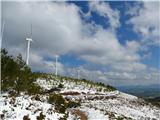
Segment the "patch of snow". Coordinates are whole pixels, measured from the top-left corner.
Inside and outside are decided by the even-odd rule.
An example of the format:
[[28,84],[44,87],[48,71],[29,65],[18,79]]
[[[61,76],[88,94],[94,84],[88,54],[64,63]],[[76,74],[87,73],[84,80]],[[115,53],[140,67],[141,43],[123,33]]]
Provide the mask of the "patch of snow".
[[0,105],[1,105],[0,109],[0,113],[5,115],[4,118],[6,120],[22,120],[24,116],[28,115],[31,120],[37,120],[37,118],[36,118],[41,112],[46,116],[45,119],[56,120],[57,120],[61,117],[63,117],[63,114],[58,113],[54,111],[54,106],[48,103],[35,100],[32,99],[33,96],[23,95],[24,96],[15,97],[9,98],[11,97],[2,97],[1,100]]
[[99,110],[95,110],[94,108],[83,107],[79,110],[85,111],[83,112],[87,113],[88,120],[109,120],[108,116],[106,114],[105,116],[103,112]]

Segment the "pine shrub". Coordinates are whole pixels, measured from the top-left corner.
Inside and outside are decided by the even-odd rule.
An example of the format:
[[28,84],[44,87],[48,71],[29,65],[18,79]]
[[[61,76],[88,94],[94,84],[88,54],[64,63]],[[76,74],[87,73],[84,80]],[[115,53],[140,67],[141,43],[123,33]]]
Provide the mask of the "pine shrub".
[[64,98],[62,98],[64,97],[59,94],[55,94],[55,93],[51,95],[50,94],[48,101],[50,103],[55,105],[55,110],[56,110],[61,113],[65,113],[66,109],[66,103]]
[[60,83],[58,86],[58,88],[63,88],[64,86],[64,85]]
[[34,83],[32,85],[28,86],[27,91],[29,95],[33,95],[42,93],[42,91],[41,87]]
[[47,116],[43,115],[42,111],[38,117],[37,115],[37,120],[45,120],[45,117]]

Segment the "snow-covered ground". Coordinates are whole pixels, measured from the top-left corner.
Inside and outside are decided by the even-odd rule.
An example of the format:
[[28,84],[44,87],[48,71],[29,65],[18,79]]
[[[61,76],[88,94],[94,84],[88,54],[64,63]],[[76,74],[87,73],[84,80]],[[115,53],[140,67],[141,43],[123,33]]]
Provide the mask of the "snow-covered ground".
[[98,109],[104,112],[105,113],[103,114],[112,113],[116,116],[121,116],[121,117],[125,116],[125,117],[137,120],[153,120],[151,119],[159,120],[160,118],[160,108],[153,106],[144,102],[133,96],[132,95],[133,99],[132,100],[129,96],[131,95],[128,95],[128,99],[126,94],[120,93],[121,94],[116,96],[118,97],[110,99],[94,100],[86,100],[83,104],[82,102],[82,106],[86,106],[92,108]]
[[[83,120],[115,120],[122,119],[127,120],[131,119],[136,120],[160,120],[160,108],[157,107],[147,103],[143,100],[131,95],[117,91],[103,91],[104,87],[95,86],[84,83],[75,82],[71,81],[64,80],[60,83],[64,85],[58,93],[63,95],[64,98],[69,99],[73,101],[81,101],[81,106],[77,107],[78,108],[68,108],[66,112],[68,112],[68,115],[67,120],[81,120],[82,115],[83,116]],[[58,120],[65,115],[57,112],[54,105],[48,103],[47,100],[48,95],[47,94],[41,95],[39,95],[38,100],[36,96],[37,95],[34,95],[30,96],[23,93],[20,95],[16,97],[9,97],[8,93],[3,93],[1,98],[0,99],[0,113],[4,120],[23,120],[24,116],[28,116],[31,120],[37,120],[37,116],[39,116],[41,112],[45,116],[45,120]],[[42,88],[46,90],[50,90],[50,89],[58,86],[60,82],[55,80],[56,81],[52,80],[38,79],[37,82]],[[79,112],[79,115],[75,114],[75,109]],[[77,93],[75,94],[69,94],[71,93]],[[68,93],[66,94],[63,93]]]
[[60,84],[63,84],[63,89],[62,87],[61,92],[66,92],[71,91],[87,93],[94,94],[98,92],[99,93],[103,94],[105,93],[104,89],[106,89],[105,87],[90,85],[92,84],[88,84],[84,82],[81,82],[77,80],[77,82],[70,80],[68,80],[64,79],[60,81],[61,80],[52,79],[54,80],[50,79],[52,80],[41,79],[38,79],[37,82],[42,88],[48,90],[52,88],[56,87]]
[[[37,116],[39,116],[41,112],[46,116],[46,120],[57,120],[64,115],[56,112],[55,113],[54,106],[50,104],[45,101],[44,101],[35,100],[35,96],[31,96],[25,95],[23,94],[17,97],[8,97],[8,95],[6,94],[2,94],[2,97],[0,99],[0,111],[1,117],[5,120],[23,120],[24,115],[25,116],[27,116],[32,120],[37,120]],[[45,100],[45,96],[44,98],[40,98],[43,100],[43,99]],[[4,119],[3,117],[4,114]]]

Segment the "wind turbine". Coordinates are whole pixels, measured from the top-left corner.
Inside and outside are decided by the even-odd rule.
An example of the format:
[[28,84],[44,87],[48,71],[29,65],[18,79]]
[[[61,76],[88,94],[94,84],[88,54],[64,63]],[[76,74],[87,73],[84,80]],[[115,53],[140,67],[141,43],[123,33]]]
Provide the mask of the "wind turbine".
[[77,69],[77,79],[80,79],[80,69]]
[[29,65],[29,58],[30,46],[30,42],[34,41],[32,39],[32,23],[31,25],[31,37],[30,38],[26,38],[26,41],[28,41],[27,51],[26,64]]
[[5,20],[2,26],[1,33],[1,39],[3,39],[3,34],[4,32]]
[[[2,26],[0,35],[1,37],[0,36],[1,41],[0,42],[1,42],[0,45],[0,50],[2,47],[2,42],[4,29],[5,21],[4,22]],[[2,80],[0,80],[0,98],[2,96],[1,91]],[[1,69],[1,64],[0,67]],[[1,73],[0,76],[1,78]],[[1,58],[0,57],[0,59],[1,59]]]
[[57,55],[55,55],[56,60],[55,69],[55,73],[57,79],[58,70],[58,68],[57,64],[59,56]]
[[2,48],[2,43],[4,31],[5,21],[4,21],[2,26],[1,29],[1,41],[0,46],[1,44],[0,48]]

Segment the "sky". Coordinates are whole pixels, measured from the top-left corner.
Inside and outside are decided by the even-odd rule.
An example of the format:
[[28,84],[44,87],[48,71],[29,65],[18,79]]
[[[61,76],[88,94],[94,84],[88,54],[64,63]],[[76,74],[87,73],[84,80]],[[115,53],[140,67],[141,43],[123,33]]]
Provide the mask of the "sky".
[[59,55],[58,64],[58,74],[75,77],[77,76],[77,69],[80,69],[80,78],[90,79],[97,82],[102,82],[106,84],[110,84],[115,86],[128,85],[143,85],[160,84],[160,16],[159,18],[160,10],[160,2],[146,2],[142,1],[132,2],[123,1],[119,2],[112,1],[106,2],[102,1],[96,2],[95,1],[63,2],[44,1],[38,2],[5,2],[3,1],[1,6],[2,8],[1,14],[2,25],[5,21],[2,43],[2,48],[6,48],[10,54],[15,55],[22,54],[24,60],[26,60],[27,41],[25,39],[31,36],[31,23],[32,25],[32,37],[33,41],[30,47],[30,54],[29,65],[33,71],[52,73],[55,73],[55,56]]

